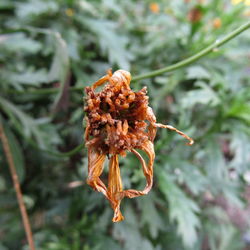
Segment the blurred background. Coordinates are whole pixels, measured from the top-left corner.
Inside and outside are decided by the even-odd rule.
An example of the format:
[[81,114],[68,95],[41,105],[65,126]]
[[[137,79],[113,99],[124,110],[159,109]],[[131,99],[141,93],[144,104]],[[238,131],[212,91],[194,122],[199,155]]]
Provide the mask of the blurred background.
[[[108,202],[101,194],[93,191],[85,182],[87,175],[87,152],[85,147],[81,148],[83,141],[83,89],[104,75],[109,68],[128,70],[134,76],[167,66],[189,57],[249,20],[250,14],[250,2],[237,0],[178,0],[174,1],[96,0],[0,0],[0,117],[7,135],[21,184],[25,202],[29,215],[37,249],[108,250],[130,249],[161,250],[242,250],[250,249],[250,49],[250,34],[249,30],[191,65],[161,76],[134,82],[130,86],[136,91],[147,85],[151,105],[157,116],[158,122],[173,125],[195,139],[195,144],[191,147],[185,146],[185,140],[177,134],[159,128],[155,142],[156,159],[154,167],[154,187],[147,196],[133,199],[124,199],[121,208],[126,220],[116,224],[111,222],[113,214]],[[4,151],[0,142],[0,250],[28,249],[17,201]],[[140,189],[145,186],[145,178],[136,158],[129,154],[124,158],[120,158],[120,164],[124,187]],[[106,166],[104,177],[108,174]]]

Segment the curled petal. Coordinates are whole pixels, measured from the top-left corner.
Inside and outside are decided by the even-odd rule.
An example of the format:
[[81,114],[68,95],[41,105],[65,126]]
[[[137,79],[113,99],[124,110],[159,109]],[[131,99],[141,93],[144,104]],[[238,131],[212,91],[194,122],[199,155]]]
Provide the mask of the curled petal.
[[131,79],[131,75],[128,71],[122,70],[118,70],[115,72],[114,73],[111,80],[112,80],[113,84],[114,84],[118,83],[123,82],[129,87]]
[[124,195],[130,198],[135,198],[133,197],[141,196],[146,194],[151,190],[153,183],[153,165],[155,156],[153,143],[149,140],[145,142],[141,148],[144,152],[145,151],[149,158],[149,161],[147,165],[142,157],[136,150],[132,149],[131,152],[133,152],[140,161],[142,165],[144,176],[145,174],[147,184],[144,190],[140,191],[132,189],[126,190],[124,191]]
[[189,143],[186,144],[191,146],[194,142],[192,138],[191,138],[181,131],[170,125],[166,125],[158,123],[153,123],[152,125],[156,127],[162,128],[166,128],[176,132],[183,137],[188,140],[189,140]]
[[105,155],[103,154],[98,153],[94,148],[95,147],[90,146],[88,150],[88,176],[87,183],[95,190],[102,193],[107,197],[107,189],[105,185],[101,180],[99,177],[100,177],[103,171],[105,158]]
[[92,87],[93,87],[93,89],[97,88],[97,87],[102,85],[106,82],[109,81],[111,76],[112,76],[112,72],[110,68],[107,72],[107,75],[106,75],[101,78],[96,82],[94,83]]

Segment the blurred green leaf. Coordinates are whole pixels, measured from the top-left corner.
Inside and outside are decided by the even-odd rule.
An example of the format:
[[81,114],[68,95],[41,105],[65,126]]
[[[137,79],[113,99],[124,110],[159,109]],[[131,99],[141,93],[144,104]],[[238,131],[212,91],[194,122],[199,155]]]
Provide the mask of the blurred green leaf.
[[117,32],[119,30],[116,24],[113,22],[105,20],[92,19],[82,18],[82,17],[78,19],[82,24],[87,26],[91,31],[95,33],[99,40],[101,49],[103,53],[107,53],[111,63],[117,63],[119,67],[123,69],[128,70],[130,69],[130,59],[132,59],[132,55],[130,53],[126,48],[128,43],[128,39],[122,35],[118,35]]
[[9,80],[18,84],[23,84],[27,85],[36,86],[36,87],[42,84],[43,83],[47,83],[48,81],[47,77],[47,73],[45,69],[41,69],[37,71],[35,71],[31,69],[27,69],[25,72],[18,74],[10,74],[9,79],[11,79]]
[[5,50],[14,53],[24,53],[22,52],[31,53],[37,53],[41,50],[42,46],[41,43],[28,37],[22,33],[14,33],[16,34],[12,34],[0,35],[0,51],[3,50]]
[[[84,114],[82,109],[83,87],[90,85],[105,74],[108,68],[130,70],[134,76],[171,65],[191,56],[226,34],[234,30],[247,20],[248,10],[244,3],[233,5],[228,0],[194,1],[162,1],[74,0],[0,0],[0,90],[0,111],[6,126],[14,137],[13,141],[25,163],[24,167],[25,177],[22,184],[29,210],[36,246],[40,250],[55,249],[89,250],[96,249],[156,249],[200,250],[204,248],[214,250],[239,250],[247,248],[249,190],[246,177],[250,167],[249,154],[250,136],[249,119],[249,53],[250,33],[246,31],[239,36],[190,66],[166,74],[130,84],[134,92],[147,85],[150,105],[154,110],[158,122],[170,124],[194,137],[195,143],[192,147],[185,147],[183,138],[171,131],[159,129],[155,140],[155,182],[153,190],[146,196],[133,199],[124,199],[121,208],[126,220],[118,224],[111,223],[113,212],[108,203],[100,193],[94,192],[86,184],[88,168],[86,147],[67,158],[53,157],[53,152],[67,152],[81,144],[83,135],[82,120]],[[13,188],[9,188],[8,169],[4,168],[0,173],[0,243],[8,249],[28,249]],[[142,189],[145,185],[145,179],[137,158],[128,156],[119,158],[124,189],[131,188]],[[108,177],[108,160],[101,178],[107,185]],[[189,16],[196,13],[200,16],[197,24]],[[239,222],[242,214],[246,214],[244,227]],[[1,153],[0,161],[5,163],[5,156]],[[219,204],[222,199],[227,203]]]
[[185,107],[192,107],[196,104],[200,104],[207,105],[215,106],[219,104],[220,102],[220,100],[216,93],[204,82],[200,81],[196,81],[196,86],[199,88],[188,92],[186,96],[182,99],[182,106]]
[[197,214],[200,210],[196,203],[190,199],[171,181],[170,177],[168,177],[166,173],[161,170],[158,176],[159,183],[159,187],[161,191],[166,197],[169,202],[169,215],[172,222],[176,221],[179,235],[181,235],[183,241],[186,246],[190,247],[196,242],[197,238],[197,234],[196,229],[200,227],[200,222]]
[[200,66],[196,65],[198,66],[192,66],[187,69],[187,78],[190,79],[208,79],[210,78],[210,74],[209,73],[204,67]]
[[151,237],[155,239],[159,235],[160,231],[164,230],[165,229],[163,220],[162,219],[158,213],[154,201],[151,197],[153,196],[153,194],[149,194],[149,196],[142,198],[140,204],[142,211],[142,219],[141,223],[144,225],[146,224],[148,225]]
[[48,0],[44,1],[40,0],[31,0],[21,3],[17,3],[16,6],[17,6],[16,11],[17,15],[22,18],[32,16],[40,15],[46,13],[50,13],[57,12],[59,8],[58,4],[54,1]]

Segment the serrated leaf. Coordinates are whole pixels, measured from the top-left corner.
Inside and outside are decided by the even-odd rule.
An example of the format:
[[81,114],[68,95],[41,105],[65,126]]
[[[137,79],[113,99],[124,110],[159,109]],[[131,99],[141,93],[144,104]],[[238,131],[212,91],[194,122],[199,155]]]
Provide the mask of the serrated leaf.
[[124,249],[127,250],[134,249],[138,249],[153,250],[154,249],[150,241],[143,237],[142,236],[140,232],[139,227],[138,220],[136,219],[136,215],[133,210],[130,206],[126,206],[124,209],[124,215],[126,219],[127,220],[123,222],[125,223],[118,223],[114,225],[113,236],[116,239],[120,241],[124,241]]
[[31,117],[25,113],[17,106],[13,105],[12,103],[1,97],[0,98],[0,109],[2,109],[8,116],[11,120],[18,131],[25,137],[31,139],[33,135],[40,147],[45,148],[46,142],[45,144],[45,140],[43,140],[43,136],[35,120]]
[[152,198],[152,192],[147,196],[142,198],[139,204],[142,210],[142,218],[141,220],[143,225],[147,224],[152,238],[156,238],[158,235],[160,230],[164,230],[164,225],[162,219],[159,214],[155,206],[154,201]]
[[232,117],[241,119],[250,124],[250,100],[250,89],[248,88],[247,88],[243,91],[239,92],[234,98],[231,103],[229,110],[226,112],[226,116],[228,117]]
[[210,77],[210,75],[208,71],[201,66],[197,66],[199,65],[195,66],[192,66],[187,69],[187,78],[190,79],[209,79]]
[[42,69],[35,71],[32,69],[27,69],[25,72],[17,74],[18,73],[13,73],[9,75],[9,77],[10,81],[24,85],[30,85],[38,87],[40,84],[48,82],[47,73],[48,72],[44,69]]
[[32,53],[36,53],[40,51],[42,47],[40,42],[37,41],[27,37],[22,33],[14,33],[16,34],[4,35],[1,36],[0,45],[4,50],[11,52],[21,52]]
[[85,25],[87,25],[90,30],[95,33],[95,34],[99,39],[100,44],[102,52],[108,54],[109,59],[111,63],[117,63],[119,67],[129,71],[130,67],[130,60],[132,56],[126,49],[126,48],[128,41],[126,37],[118,34],[115,23],[107,20],[100,20],[83,18],[79,18],[80,21]]
[[188,162],[182,161],[179,160],[178,162],[174,163],[176,167],[179,167],[175,170],[179,171],[178,176],[177,174],[178,183],[181,183],[182,185],[184,182],[194,195],[197,195],[206,189],[207,185],[207,181],[206,176],[201,173],[197,167],[198,166],[193,165]]
[[248,170],[250,166],[249,158],[250,146],[250,140],[248,135],[242,131],[241,132],[240,127],[235,127],[235,128],[232,132],[232,139],[230,145],[230,150],[233,152],[234,156],[230,164],[231,167],[236,169],[238,173],[243,173],[243,172]]
[[218,140],[215,135],[214,137],[211,137],[210,140],[208,140],[206,148],[205,147],[206,161],[207,175],[211,177],[211,179],[216,181],[217,180],[223,179],[224,173],[225,175],[226,167],[225,160],[222,153],[220,146],[219,142],[218,144]]
[[159,171],[158,179],[159,181],[159,186],[162,192],[166,197],[169,202],[169,215],[172,222],[177,222],[177,228],[178,234],[182,237],[183,241],[186,246],[190,247],[196,242],[197,238],[197,234],[196,229],[200,226],[200,222],[197,214],[200,210],[196,203],[190,199],[183,193],[179,187],[175,185],[173,181],[168,176],[164,171]]
[[38,15],[57,12],[59,8],[58,4],[54,1],[32,0],[30,0],[23,3],[17,3],[17,5],[16,12],[19,17],[24,18],[31,16],[36,16]]
[[51,34],[53,35],[55,43],[55,52],[50,70],[48,74],[48,80],[49,82],[57,80],[61,81],[60,82],[60,87],[59,92],[56,98],[54,104],[54,108],[59,102],[62,97],[67,84],[67,80],[69,72],[69,57],[67,47],[67,45],[65,41],[58,32],[52,32]]
[[188,92],[186,96],[181,100],[182,107],[192,107],[196,104],[200,103],[201,104],[215,106],[220,103],[220,100],[216,93],[206,84],[203,82],[200,81],[196,83],[196,86],[200,88],[198,89],[192,90]]

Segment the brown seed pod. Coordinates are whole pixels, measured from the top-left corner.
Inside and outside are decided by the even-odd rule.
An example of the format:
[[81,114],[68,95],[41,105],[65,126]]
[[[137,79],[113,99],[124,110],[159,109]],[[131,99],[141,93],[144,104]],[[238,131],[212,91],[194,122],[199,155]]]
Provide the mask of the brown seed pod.
[[[152,109],[148,105],[148,99],[146,87],[137,92],[132,91],[130,87],[131,76],[130,73],[124,70],[117,70],[113,75],[110,69],[107,74],[96,82],[90,87],[84,88],[87,94],[85,107],[87,126],[85,132],[85,140],[88,151],[88,176],[87,183],[96,191],[102,192],[109,201],[114,211],[113,223],[124,219],[120,211],[120,202],[125,197],[133,198],[147,194],[151,189],[153,182],[153,166],[155,155],[153,142],[156,134],[157,127],[166,128],[175,131],[189,141],[188,145],[193,145],[193,140],[182,132],[171,126],[158,123]],[[126,156],[126,151],[132,152],[140,161],[147,183],[145,188],[141,191],[132,189],[123,190],[119,166],[118,155]],[[104,162],[107,155],[109,162],[108,188],[100,178],[103,171]],[[149,159],[147,163],[136,149],[140,149],[146,153]],[[107,82],[107,83],[100,92],[95,92],[95,88]]]

